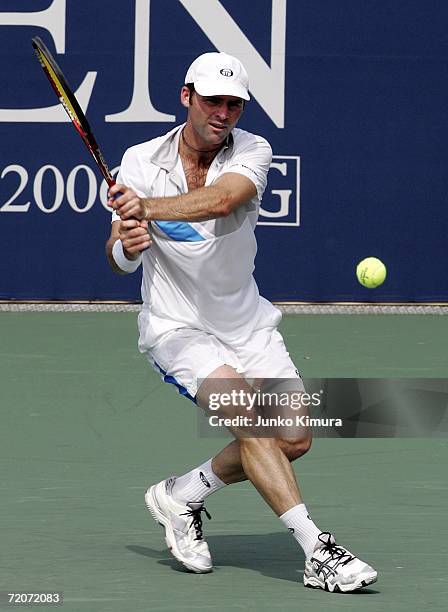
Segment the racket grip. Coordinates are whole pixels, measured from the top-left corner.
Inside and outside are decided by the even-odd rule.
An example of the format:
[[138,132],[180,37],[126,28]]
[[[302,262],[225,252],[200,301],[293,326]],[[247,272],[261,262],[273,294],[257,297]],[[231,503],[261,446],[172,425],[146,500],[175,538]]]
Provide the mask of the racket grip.
[[[108,186],[108,188],[110,188],[116,185],[116,181],[111,177],[113,176],[107,176],[109,177],[104,177],[106,182]],[[116,194],[116,198],[118,195],[119,194]]]
[[[111,177],[109,179],[109,177],[105,179],[109,188],[114,186],[116,185],[116,181]],[[114,199],[116,199],[122,195],[119,191],[118,193],[115,194]],[[108,195],[109,197],[109,194]]]
[[[116,183],[116,181],[111,177],[109,177],[105,179],[107,183],[109,188],[115,185]],[[117,192],[114,197],[114,199],[116,199],[122,195],[121,192]],[[131,217],[131,219],[138,220],[134,217]]]

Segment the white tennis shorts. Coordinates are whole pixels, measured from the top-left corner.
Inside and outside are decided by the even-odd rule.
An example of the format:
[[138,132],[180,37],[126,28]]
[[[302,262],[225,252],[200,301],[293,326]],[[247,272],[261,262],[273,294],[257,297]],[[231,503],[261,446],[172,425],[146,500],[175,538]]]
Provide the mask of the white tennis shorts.
[[197,329],[181,328],[167,332],[151,349],[145,353],[151,365],[161,374],[164,381],[175,385],[180,393],[194,401],[199,386],[203,380],[219,367],[223,365],[231,366],[246,379],[266,378],[273,379],[298,379],[299,387],[304,388],[299,372],[290,357],[281,335],[276,327],[266,327],[254,331],[249,340],[240,346],[225,344],[211,334]]

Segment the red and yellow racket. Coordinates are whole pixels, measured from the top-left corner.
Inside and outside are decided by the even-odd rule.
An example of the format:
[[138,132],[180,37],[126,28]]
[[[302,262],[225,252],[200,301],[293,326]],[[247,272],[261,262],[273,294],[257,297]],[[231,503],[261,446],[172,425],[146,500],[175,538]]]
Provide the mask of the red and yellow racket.
[[40,38],[36,36],[32,40],[32,44],[41,65],[60,102],[66,111],[80,136],[93,157],[96,163],[109,187],[116,183],[112,176],[87,120],[78,102],[60,68],[50,52]]

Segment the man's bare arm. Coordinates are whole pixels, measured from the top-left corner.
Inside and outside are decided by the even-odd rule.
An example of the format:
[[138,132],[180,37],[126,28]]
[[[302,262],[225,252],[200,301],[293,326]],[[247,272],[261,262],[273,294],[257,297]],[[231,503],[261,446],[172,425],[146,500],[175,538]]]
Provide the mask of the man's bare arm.
[[[171,197],[151,198],[139,198],[134,191],[122,185],[116,185],[109,189],[110,197],[107,204],[116,210],[122,220],[133,218],[149,221],[155,220],[178,221],[202,221],[226,216],[243,204],[251,200],[257,193],[255,185],[250,179],[238,173],[226,173],[217,179],[212,185],[199,188],[185,194]],[[114,195],[119,192],[123,194],[116,199],[112,199]]]

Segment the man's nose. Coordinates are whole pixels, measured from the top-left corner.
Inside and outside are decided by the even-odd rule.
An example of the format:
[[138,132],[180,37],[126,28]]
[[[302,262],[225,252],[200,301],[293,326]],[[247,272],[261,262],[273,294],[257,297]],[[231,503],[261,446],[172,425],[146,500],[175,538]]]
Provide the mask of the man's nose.
[[226,103],[222,103],[216,110],[216,115],[222,120],[224,120],[228,118],[229,114],[229,110]]

